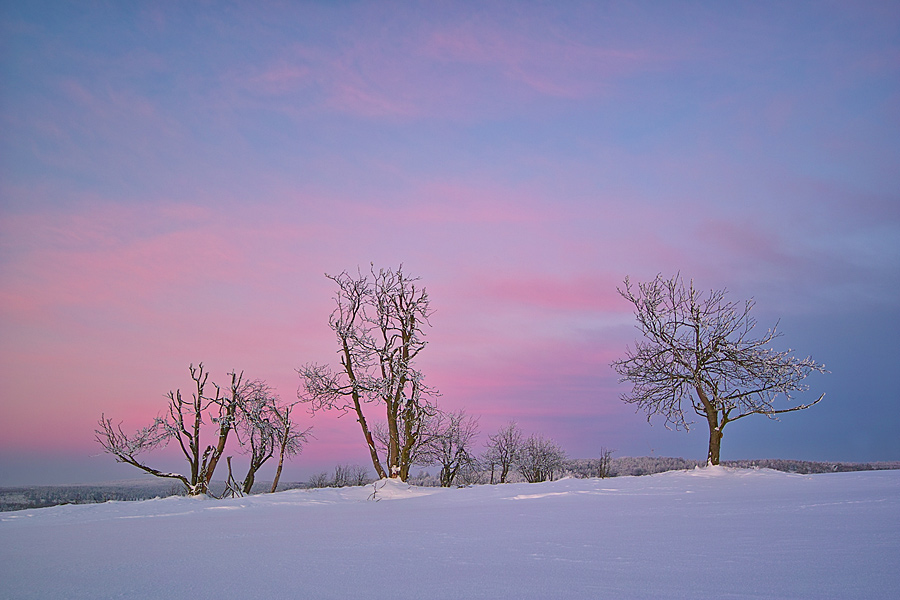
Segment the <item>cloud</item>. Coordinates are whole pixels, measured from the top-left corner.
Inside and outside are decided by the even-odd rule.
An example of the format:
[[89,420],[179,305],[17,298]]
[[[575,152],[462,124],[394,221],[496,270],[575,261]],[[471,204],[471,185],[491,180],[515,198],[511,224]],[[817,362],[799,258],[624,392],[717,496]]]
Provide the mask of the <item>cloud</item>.
[[342,25],[324,43],[292,42],[272,51],[265,62],[244,63],[228,70],[225,83],[256,95],[271,95],[275,107],[287,113],[309,115],[321,111],[343,113],[365,118],[412,120],[429,118],[478,119],[488,115],[517,114],[546,100],[584,100],[603,96],[623,78],[671,60],[671,51],[667,56],[631,46],[620,40],[603,47],[581,39],[584,33],[562,29],[536,40],[533,30],[542,26],[540,17],[510,22],[506,15],[486,8],[473,15],[468,11],[449,11],[439,20],[416,20],[399,15],[372,28],[373,17],[364,6]]
[[644,51],[605,48],[569,39],[565,32],[537,39],[522,28],[494,24],[467,22],[438,28],[429,35],[426,45],[426,53],[438,62],[477,65],[495,71],[508,82],[521,84],[536,94],[558,98],[581,99],[602,94],[617,77],[643,70],[649,62],[660,60]]
[[525,304],[541,309],[569,311],[589,311],[599,313],[621,310],[623,302],[615,290],[616,285],[605,279],[582,277],[573,280],[550,276],[538,277],[532,275],[519,279],[513,279],[501,276],[498,280],[487,283],[487,293],[499,301],[518,304]]

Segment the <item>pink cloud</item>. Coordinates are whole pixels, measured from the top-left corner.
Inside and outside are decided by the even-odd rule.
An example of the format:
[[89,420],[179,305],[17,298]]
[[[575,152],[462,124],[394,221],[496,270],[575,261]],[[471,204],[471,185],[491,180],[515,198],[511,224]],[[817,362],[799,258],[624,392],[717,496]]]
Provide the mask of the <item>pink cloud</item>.
[[225,79],[243,89],[279,96],[294,94],[282,108],[286,112],[323,109],[367,117],[410,118],[434,117],[468,118],[475,114],[517,111],[520,106],[542,98],[580,100],[607,93],[619,78],[671,59],[638,49],[598,46],[572,39],[565,31],[538,39],[528,31],[533,23],[507,23],[487,13],[482,23],[468,17],[450,19],[450,23],[417,22],[401,35],[368,27],[343,31],[336,46],[313,46],[297,43],[281,51],[264,66],[239,67]]
[[505,26],[467,23],[445,27],[432,32],[427,41],[426,52],[437,60],[476,64],[496,69],[508,80],[521,83],[539,94],[563,98],[584,98],[602,92],[615,77],[644,68],[651,59],[647,52],[604,48],[570,40],[564,35],[536,38],[522,31]]
[[307,80],[310,74],[310,70],[307,66],[294,64],[283,63],[274,65],[257,75],[250,77],[249,83],[267,93],[274,94],[286,93],[293,90]]
[[571,279],[549,276],[539,277],[532,276],[517,279],[501,278],[486,283],[486,292],[497,300],[510,303],[525,304],[544,309],[587,311],[620,311],[624,303],[615,290],[616,285],[607,279],[583,277]]
[[500,186],[490,183],[482,184],[453,181],[427,181],[413,184],[413,188],[406,196],[409,200],[402,200],[393,205],[381,205],[370,203],[355,204],[354,212],[389,222],[396,222],[423,227],[451,227],[455,225],[526,224],[537,225],[555,219],[551,211],[540,207],[539,199],[527,190]]
[[59,83],[60,88],[68,98],[81,104],[87,106],[93,106],[96,100],[94,95],[77,80],[69,78],[64,78]]

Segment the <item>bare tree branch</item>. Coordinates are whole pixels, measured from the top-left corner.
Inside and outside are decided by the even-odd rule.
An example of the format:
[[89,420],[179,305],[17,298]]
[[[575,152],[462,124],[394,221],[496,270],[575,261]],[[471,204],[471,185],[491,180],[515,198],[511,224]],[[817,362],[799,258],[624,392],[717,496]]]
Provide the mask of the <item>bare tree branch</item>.
[[630,381],[634,388],[621,398],[647,413],[648,421],[655,415],[663,416],[667,428],[688,429],[692,423],[685,418],[685,409],[689,408],[707,421],[710,431],[709,464],[718,464],[722,430],[727,423],[756,413],[769,416],[806,409],[820,401],[778,410],[773,403],[780,395],[791,401],[792,394],[806,391],[809,387],[802,381],[813,372],[826,372],[825,367],[810,358],[796,359],[790,350],[779,352],[770,347],[772,342],[781,335],[774,326],[758,338],[751,337],[757,321],[750,314],[755,302],[751,300],[741,303],[726,300],[727,290],[712,290],[704,295],[694,288],[693,281],[686,286],[679,275],[667,280],[658,275],[653,281],[639,284],[635,288],[627,277],[619,293],[634,305],[638,328],[644,337],[625,351],[628,358],[611,363],[623,381]]
[[[406,276],[401,265],[397,270],[371,268],[369,275],[350,276],[346,271],[336,276],[327,275],[337,286],[334,309],[328,322],[336,337],[340,364],[338,371],[315,363],[297,369],[302,381],[297,397],[313,411],[334,410],[354,414],[363,434],[378,477],[398,477],[405,480],[413,460],[411,455],[419,429],[416,423],[428,401],[436,392],[424,384],[424,376],[413,363],[425,346],[423,325],[427,324],[430,310],[427,292],[417,284],[418,278]],[[373,403],[383,406],[388,433],[386,445],[380,453],[367,419],[365,406]]]
[[[250,493],[256,472],[278,451],[279,463],[273,490],[277,485],[284,459],[298,453],[309,436],[310,429],[300,431],[291,419],[291,408],[279,405],[276,393],[262,380],[245,380],[242,373],[230,372],[231,383],[226,396],[209,377],[202,364],[188,367],[195,387],[190,399],[186,400],[179,389],[167,393],[168,404],[165,416],[156,418],[151,425],[129,435],[102,414],[95,437],[106,452],[114,455],[117,461],[127,463],[155,476],[179,479],[191,495],[208,494],[210,481],[233,433],[250,458],[248,472],[239,491]],[[163,472],[147,465],[138,457],[175,439],[189,467],[190,475]],[[215,444],[203,446],[200,435],[214,426]],[[229,482],[233,479],[230,460],[228,460]],[[211,386],[215,394],[207,394]]]
[[518,461],[522,443],[522,433],[515,421],[511,421],[496,433],[490,436],[486,446],[486,451],[482,459],[490,468],[490,483],[494,484],[494,467],[500,467],[500,476],[499,483],[506,483],[510,471]]

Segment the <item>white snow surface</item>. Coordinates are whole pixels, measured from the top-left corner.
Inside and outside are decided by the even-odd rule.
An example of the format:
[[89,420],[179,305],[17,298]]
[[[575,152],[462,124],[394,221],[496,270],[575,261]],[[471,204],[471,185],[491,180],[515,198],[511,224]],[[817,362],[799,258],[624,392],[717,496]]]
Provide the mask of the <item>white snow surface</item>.
[[0,514],[0,598],[309,598],[322,599],[387,598],[397,599],[698,598],[900,598],[900,471],[796,475],[766,470],[744,470],[716,467],[648,476],[605,479],[569,479],[539,484],[511,484],[454,489],[418,488],[388,481],[357,488],[298,490],[228,500],[176,497],[146,501],[64,506]]

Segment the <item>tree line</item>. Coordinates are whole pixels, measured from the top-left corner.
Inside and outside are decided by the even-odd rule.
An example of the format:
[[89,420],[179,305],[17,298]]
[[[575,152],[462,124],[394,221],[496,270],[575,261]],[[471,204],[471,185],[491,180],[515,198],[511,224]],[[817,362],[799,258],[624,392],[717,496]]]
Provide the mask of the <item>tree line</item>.
[[[300,404],[313,414],[323,411],[353,414],[377,477],[408,481],[412,466],[439,465],[439,481],[444,486],[487,478],[488,483],[505,483],[513,471],[529,482],[550,480],[562,473],[566,455],[556,443],[537,434],[524,438],[514,421],[489,437],[485,452],[477,457],[473,447],[479,421],[462,410],[446,412],[438,406],[439,391],[428,385],[417,361],[427,346],[426,331],[432,311],[428,293],[418,279],[399,269],[376,269],[372,264],[369,271],[325,276],[335,284],[334,308],[328,320],[337,346],[338,364],[308,362],[299,368],[300,385],[296,400],[285,404],[264,380],[245,380],[243,373],[232,371],[225,389],[210,381],[202,363],[188,367],[193,386],[186,400],[179,389],[169,392],[166,413],[131,435],[102,414],[95,435],[102,448],[118,460],[158,477],[179,480],[188,494],[208,494],[211,479],[224,458],[227,470],[226,494],[250,494],[258,470],[272,458],[278,465],[271,491],[276,490],[284,461],[298,454],[311,437],[311,428],[299,428],[291,413]],[[774,419],[779,414],[806,409],[821,401],[776,409],[775,398],[807,390],[803,381],[811,372],[825,372],[824,365],[770,347],[779,334],[777,326],[754,338],[753,300],[741,303],[726,300],[727,290],[713,290],[705,295],[677,276],[633,285],[627,277],[619,294],[633,305],[642,339],[610,366],[634,387],[622,399],[679,430],[691,427],[685,408],[705,419],[710,431],[707,465],[719,464],[724,425],[757,413]],[[154,469],[141,455],[173,441],[179,445],[189,471],[183,474]],[[223,456],[232,438],[249,463],[242,478],[235,477],[230,456]],[[610,474],[610,452],[604,449],[595,470],[598,477]],[[357,473],[336,473],[334,480],[360,480]]]
[[[83,504],[113,501],[134,501],[188,494],[180,483],[167,484],[150,480],[142,483],[122,483],[95,485],[21,486],[0,487],[0,511],[12,511],[47,507],[65,504]],[[800,474],[900,469],[900,461],[864,463],[802,461],[779,459],[721,461],[724,466],[743,468],[766,468]],[[655,456],[651,457],[619,457],[611,459],[609,477],[648,475],[667,471],[687,469],[705,465],[705,461]],[[338,465],[332,474],[323,472],[314,475],[306,482],[279,483],[278,490],[317,487],[341,487],[371,483],[370,471],[358,465]],[[589,459],[566,459],[560,475],[581,478],[599,477],[601,458]],[[419,486],[440,486],[440,477],[423,470],[409,476],[408,483]],[[224,494],[224,482],[218,481],[210,485],[213,495]],[[481,472],[478,479],[467,483],[489,483],[489,472]],[[253,493],[268,492],[269,486],[267,481],[265,486],[257,485]],[[525,481],[513,470],[509,481]],[[362,474],[362,480],[346,475],[354,472]]]

